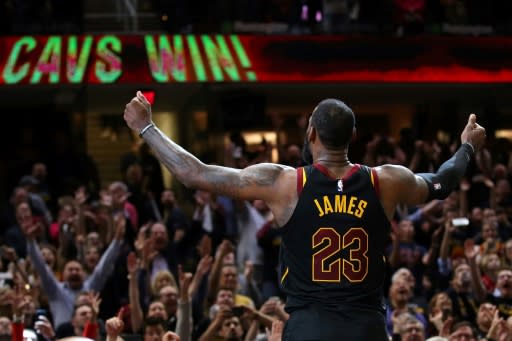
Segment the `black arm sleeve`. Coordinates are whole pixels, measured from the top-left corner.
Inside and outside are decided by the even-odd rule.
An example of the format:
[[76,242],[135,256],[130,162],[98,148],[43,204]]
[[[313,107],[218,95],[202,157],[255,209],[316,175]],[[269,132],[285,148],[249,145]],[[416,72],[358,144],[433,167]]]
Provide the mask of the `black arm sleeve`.
[[435,174],[431,173],[420,173],[416,175],[421,177],[426,181],[429,188],[429,201],[435,199],[445,199],[458,185],[465,173],[468,165],[474,153],[473,147],[468,143],[461,144],[461,146],[451,158],[443,163]]

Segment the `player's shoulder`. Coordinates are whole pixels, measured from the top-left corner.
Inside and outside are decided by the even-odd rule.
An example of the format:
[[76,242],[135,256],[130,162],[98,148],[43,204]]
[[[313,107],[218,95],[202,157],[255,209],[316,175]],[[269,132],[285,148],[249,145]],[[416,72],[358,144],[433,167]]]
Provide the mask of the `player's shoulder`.
[[276,163],[267,162],[263,162],[261,163],[257,163],[249,166],[245,169],[258,169],[262,170],[263,169],[274,170],[282,172],[292,172],[296,170],[295,168],[287,165]]
[[392,164],[385,164],[380,166],[372,167],[372,169],[374,169],[380,176],[380,174],[385,175],[397,175],[403,173],[408,174],[412,173],[408,168],[402,165]]
[[297,177],[297,169],[293,167],[281,164],[275,163],[260,163],[249,166],[243,171],[258,178],[260,184],[263,184],[265,181],[261,179],[267,179],[266,184],[275,186],[280,187],[287,187],[291,185],[293,186],[296,181]]
[[414,178],[414,175],[412,171],[406,167],[401,165],[391,164],[387,164],[378,166],[372,168],[378,174],[379,180],[381,184],[387,183],[394,184],[404,181],[408,181]]
[[257,163],[249,166],[243,169],[242,171],[244,175],[249,175],[265,177],[271,177],[274,181],[280,178],[293,176],[296,172],[295,168],[286,165],[275,163],[266,162],[264,163]]

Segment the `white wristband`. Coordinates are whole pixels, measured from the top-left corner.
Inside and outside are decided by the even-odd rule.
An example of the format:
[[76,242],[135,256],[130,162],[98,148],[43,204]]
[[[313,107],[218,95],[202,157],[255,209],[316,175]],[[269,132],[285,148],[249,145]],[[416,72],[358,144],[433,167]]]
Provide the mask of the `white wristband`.
[[139,134],[139,137],[143,137],[143,135],[146,131],[152,127],[154,127],[154,125],[155,124],[151,123],[149,124],[142,129]]

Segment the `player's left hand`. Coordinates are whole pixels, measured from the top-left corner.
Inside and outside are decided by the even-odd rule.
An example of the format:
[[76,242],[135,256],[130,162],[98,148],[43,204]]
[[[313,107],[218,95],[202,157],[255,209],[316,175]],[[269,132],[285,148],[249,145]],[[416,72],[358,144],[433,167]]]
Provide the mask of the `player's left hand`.
[[151,105],[142,93],[143,92],[138,91],[135,96],[126,106],[124,112],[124,119],[130,128],[138,133],[145,127],[152,122]]

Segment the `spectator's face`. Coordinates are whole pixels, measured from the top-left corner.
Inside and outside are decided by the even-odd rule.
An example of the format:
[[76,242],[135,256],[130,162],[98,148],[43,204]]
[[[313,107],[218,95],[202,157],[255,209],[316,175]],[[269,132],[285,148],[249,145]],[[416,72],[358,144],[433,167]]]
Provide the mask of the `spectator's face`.
[[434,309],[438,311],[439,311],[445,310],[452,311],[453,305],[452,307],[452,302],[448,295],[444,293],[440,293],[437,297]]
[[163,303],[159,301],[154,301],[149,305],[148,310],[147,316],[150,317],[159,317],[165,319],[163,320],[167,320],[168,317]]
[[175,202],[175,196],[173,191],[169,190],[166,190],[162,192],[161,197],[161,203],[167,206],[174,206]]
[[54,268],[53,267],[55,263],[55,255],[52,250],[46,247],[43,247],[41,250],[42,255],[45,262],[50,268]]
[[11,335],[11,321],[6,317],[0,317],[0,335]]
[[209,192],[204,191],[200,190],[197,190],[194,195],[195,200],[198,205],[202,207],[203,206],[206,204],[210,203],[212,199],[211,193]]
[[61,223],[69,223],[71,222],[73,217],[74,217],[74,211],[71,205],[64,205],[59,209],[58,216],[58,221]]
[[143,172],[142,167],[138,164],[131,164],[126,171],[126,179],[127,183],[132,184],[139,184],[142,182],[143,178]]
[[474,337],[472,329],[468,326],[461,326],[450,335],[449,340],[452,341],[473,341],[477,339]]
[[507,167],[504,165],[500,163],[501,164],[496,164],[493,170],[494,177],[498,179],[501,179],[507,177]]
[[237,270],[235,266],[224,266],[222,269],[220,280],[220,287],[222,287],[227,288],[235,291],[238,285]]
[[112,184],[109,188],[109,194],[111,195],[112,199],[112,204],[116,207],[123,204],[126,198],[127,194],[127,193],[123,187],[117,184]]
[[487,222],[483,224],[482,229],[482,238],[485,240],[495,240],[497,237],[497,227],[493,224],[489,222]]
[[493,305],[489,303],[482,303],[479,307],[478,313],[477,316],[477,322],[480,327],[483,327],[487,329],[490,328],[492,320],[493,320],[493,311],[494,305]]
[[168,241],[168,238],[166,228],[163,224],[159,223],[156,223],[152,225],[151,230],[150,238],[155,241],[154,242],[154,246],[156,250],[160,250],[164,249],[167,245]]
[[512,260],[512,240],[508,240],[505,245],[505,255],[508,260]]
[[455,281],[459,286],[466,287],[471,285],[471,274],[469,266],[466,264],[461,264],[456,268],[454,276]]
[[286,159],[289,165],[294,166],[299,166],[301,162],[301,151],[298,145],[291,145],[287,148],[286,153]]
[[410,270],[406,268],[402,268],[398,270],[397,271],[397,278],[400,278],[407,282],[413,289],[415,285],[415,280],[414,276]]
[[414,228],[412,222],[408,220],[402,220],[399,224],[399,237],[400,241],[407,242],[412,241],[414,237]]
[[483,217],[483,213],[481,208],[480,207],[476,207],[472,209],[471,216],[471,220],[475,223],[479,223],[482,221]]
[[80,328],[84,327],[86,322],[91,320],[93,316],[93,312],[91,307],[87,305],[82,305],[76,309],[75,313],[73,317],[72,322],[73,326],[76,327]]
[[155,326],[148,326],[145,328],[144,335],[144,341],[161,341],[163,336],[165,332],[163,326],[159,325]]
[[33,167],[32,175],[37,179],[40,181],[43,181],[46,177],[47,173],[47,169],[45,164],[41,163],[36,163]]
[[501,261],[498,255],[499,254],[492,253],[494,254],[489,254],[487,257],[487,262],[486,264],[482,264],[486,269],[487,271],[492,272],[498,270],[501,266]]
[[228,318],[223,321],[219,334],[222,337],[227,340],[241,340],[244,331],[243,330],[240,321],[237,317],[233,316],[233,317]]
[[86,238],[87,244],[88,246],[92,246],[98,248],[96,249],[101,249],[101,245],[102,243],[100,239],[100,237],[98,233],[93,231],[93,232],[88,233]]
[[86,263],[88,269],[94,269],[97,264],[98,264],[100,257],[99,250],[95,247],[90,247],[86,249],[85,258],[85,265]]
[[216,304],[222,305],[221,304],[227,305],[231,307],[234,305],[234,296],[232,291],[230,290],[220,289],[217,295]]
[[171,285],[171,279],[167,276],[161,275],[155,279],[156,281],[156,286],[155,288],[158,293],[162,288],[163,288],[168,285]]
[[85,293],[80,293],[76,299],[75,304],[76,305],[78,306],[87,304],[90,305],[92,304],[91,296],[90,295]]
[[497,194],[501,195],[502,196],[506,196],[510,194],[511,190],[509,181],[505,179],[502,179],[497,182],[495,190]]
[[401,335],[401,340],[404,341],[424,341],[425,339],[424,330],[424,326],[419,322],[407,322],[403,327]]
[[14,193],[12,200],[13,205],[16,206],[23,202],[27,203],[28,201],[28,193],[26,189],[22,188],[17,188]]
[[494,218],[496,215],[495,210],[490,208],[485,208],[483,211],[483,218],[485,219]]
[[497,287],[501,293],[502,297],[508,298],[512,298],[512,270],[503,270],[498,273],[496,288]]
[[25,299],[28,301],[26,305],[22,308],[22,315],[24,315],[25,319],[25,321],[27,321],[27,317],[30,322],[32,317],[36,312],[36,303],[33,299],[33,297],[29,295],[25,295]]
[[401,279],[396,279],[392,284],[390,288],[390,297],[393,301],[398,302],[404,302],[408,301],[412,294],[410,286],[405,280]]
[[458,256],[451,259],[452,263],[452,268],[456,269],[457,268],[462,264],[467,264],[467,260],[466,260],[465,256]]
[[176,313],[177,307],[178,291],[173,286],[167,285],[162,288],[159,293],[160,300],[163,304],[164,305],[166,310],[169,315],[173,315]]
[[21,202],[16,208],[16,216],[18,224],[21,226],[24,221],[27,221],[32,219],[32,212],[28,203],[24,202]]
[[68,283],[72,289],[80,289],[82,286],[84,278],[84,274],[82,265],[75,261],[71,261],[66,264],[64,269],[63,274],[64,281],[68,282]]
[[234,264],[235,262],[235,256],[234,252],[228,252],[223,258],[223,264]]

